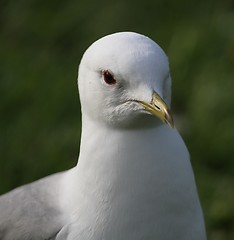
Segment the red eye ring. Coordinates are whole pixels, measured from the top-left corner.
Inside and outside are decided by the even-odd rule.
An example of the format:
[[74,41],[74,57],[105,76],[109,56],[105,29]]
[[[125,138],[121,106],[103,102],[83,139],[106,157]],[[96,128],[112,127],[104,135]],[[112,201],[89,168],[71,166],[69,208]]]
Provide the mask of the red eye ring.
[[111,74],[108,70],[104,70],[102,73],[103,79],[105,82],[106,83],[109,85],[112,85],[116,83],[116,79],[115,81],[113,74]]

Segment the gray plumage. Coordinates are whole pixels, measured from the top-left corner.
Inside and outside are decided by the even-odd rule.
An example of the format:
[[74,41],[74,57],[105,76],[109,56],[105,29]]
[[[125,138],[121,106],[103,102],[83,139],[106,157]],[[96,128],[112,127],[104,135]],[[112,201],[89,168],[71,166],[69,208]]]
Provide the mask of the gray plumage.
[[63,226],[63,222],[61,213],[58,207],[59,183],[62,173],[59,173],[18,188],[0,197],[0,240],[44,240],[55,239],[57,234]]

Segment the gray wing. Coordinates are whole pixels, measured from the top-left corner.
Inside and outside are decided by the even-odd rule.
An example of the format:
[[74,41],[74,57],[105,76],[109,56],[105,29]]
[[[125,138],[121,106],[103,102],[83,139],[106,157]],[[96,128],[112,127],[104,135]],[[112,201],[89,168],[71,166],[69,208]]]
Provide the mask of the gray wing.
[[62,215],[58,205],[59,191],[59,183],[63,173],[59,173],[48,177],[27,185],[18,188],[0,197],[0,240],[38,240],[55,239],[57,234],[63,226]]

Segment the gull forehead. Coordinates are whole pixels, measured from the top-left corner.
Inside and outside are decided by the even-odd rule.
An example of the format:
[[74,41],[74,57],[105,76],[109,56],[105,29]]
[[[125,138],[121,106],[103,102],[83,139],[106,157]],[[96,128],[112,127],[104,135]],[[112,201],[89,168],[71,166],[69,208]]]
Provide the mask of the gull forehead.
[[107,68],[113,66],[117,68],[121,68],[122,72],[125,65],[129,70],[134,67],[137,68],[143,65],[142,70],[147,68],[145,66],[155,66],[151,70],[159,71],[167,73],[169,70],[168,64],[168,60],[166,55],[159,45],[149,38],[141,34],[136,33],[132,32],[121,32],[108,35],[98,40],[91,45],[86,51],[82,59],[82,63],[86,64],[92,69],[97,68]]

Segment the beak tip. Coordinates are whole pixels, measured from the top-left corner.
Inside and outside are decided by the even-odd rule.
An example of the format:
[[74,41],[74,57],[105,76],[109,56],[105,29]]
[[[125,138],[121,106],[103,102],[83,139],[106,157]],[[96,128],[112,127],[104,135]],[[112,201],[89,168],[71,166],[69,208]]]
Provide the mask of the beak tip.
[[174,128],[174,121],[172,117],[171,113],[166,112],[165,117],[165,122],[172,128]]
[[174,123],[170,123],[169,125],[173,130],[175,126]]

